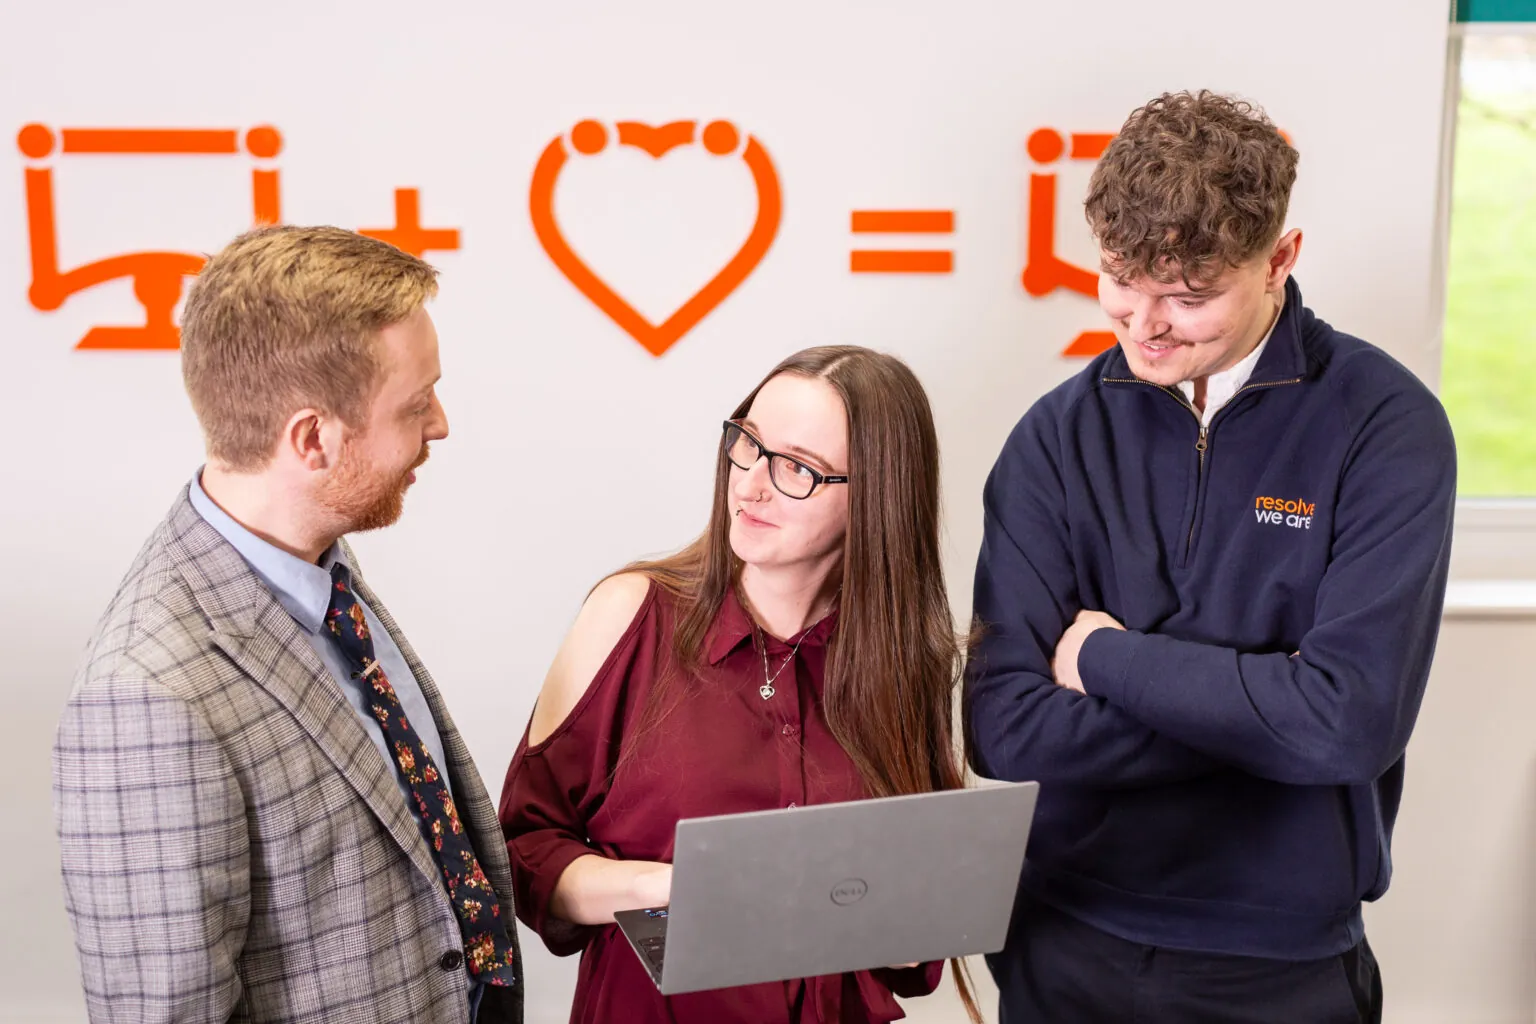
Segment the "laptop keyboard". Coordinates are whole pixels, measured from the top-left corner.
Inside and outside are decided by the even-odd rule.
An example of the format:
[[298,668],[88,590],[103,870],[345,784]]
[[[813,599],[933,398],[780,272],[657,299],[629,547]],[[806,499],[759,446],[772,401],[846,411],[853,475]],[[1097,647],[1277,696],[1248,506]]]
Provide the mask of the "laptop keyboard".
[[665,936],[656,936],[640,939],[639,945],[650,965],[654,970],[657,977],[661,975],[664,960]]

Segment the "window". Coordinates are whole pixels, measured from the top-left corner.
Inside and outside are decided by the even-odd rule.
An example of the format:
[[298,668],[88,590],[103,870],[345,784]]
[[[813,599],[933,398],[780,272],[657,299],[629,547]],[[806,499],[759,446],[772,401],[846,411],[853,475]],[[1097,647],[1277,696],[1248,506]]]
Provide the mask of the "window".
[[1440,393],[1456,432],[1459,468],[1459,505],[1454,570],[1458,577],[1536,579],[1536,0],[1458,0],[1449,51],[1442,220],[1444,245],[1444,317]]
[[1458,436],[1460,494],[1465,497],[1536,497],[1536,33],[1467,33],[1461,40],[1452,172],[1441,393]]

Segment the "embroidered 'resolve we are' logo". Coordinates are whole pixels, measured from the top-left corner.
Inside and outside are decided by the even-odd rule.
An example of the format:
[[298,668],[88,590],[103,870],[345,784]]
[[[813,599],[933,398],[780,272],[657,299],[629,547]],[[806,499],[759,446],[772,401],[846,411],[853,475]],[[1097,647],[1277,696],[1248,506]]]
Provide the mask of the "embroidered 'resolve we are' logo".
[[1315,503],[1299,499],[1288,499],[1269,497],[1258,497],[1255,501],[1255,512],[1257,522],[1262,525],[1284,526],[1296,529],[1310,529],[1315,512]]

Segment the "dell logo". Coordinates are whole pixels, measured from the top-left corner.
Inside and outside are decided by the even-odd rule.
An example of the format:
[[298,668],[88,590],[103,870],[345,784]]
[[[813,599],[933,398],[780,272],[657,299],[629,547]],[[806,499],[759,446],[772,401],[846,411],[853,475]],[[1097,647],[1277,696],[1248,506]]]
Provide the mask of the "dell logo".
[[831,898],[834,903],[841,906],[846,906],[860,901],[868,893],[868,885],[863,879],[851,878],[840,882],[831,890]]

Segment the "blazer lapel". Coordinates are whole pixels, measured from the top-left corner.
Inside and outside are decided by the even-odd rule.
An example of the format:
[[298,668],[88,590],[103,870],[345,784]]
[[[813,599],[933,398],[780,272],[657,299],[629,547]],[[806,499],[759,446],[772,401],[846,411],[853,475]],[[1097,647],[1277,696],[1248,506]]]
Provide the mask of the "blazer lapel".
[[211,624],[211,640],[247,676],[282,705],[313,740],[421,872],[436,884],[442,884],[439,870],[400,791],[394,767],[387,763],[304,633],[236,551],[184,499],[172,512],[171,554]]

